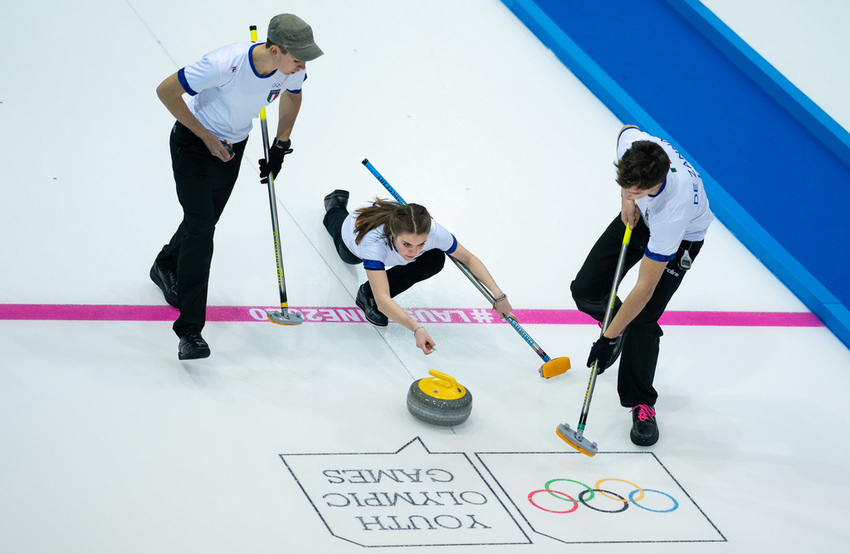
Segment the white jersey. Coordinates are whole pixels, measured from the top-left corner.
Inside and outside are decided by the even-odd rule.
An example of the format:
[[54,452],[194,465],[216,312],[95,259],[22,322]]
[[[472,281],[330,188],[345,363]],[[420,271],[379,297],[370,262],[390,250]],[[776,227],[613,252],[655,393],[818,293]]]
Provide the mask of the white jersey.
[[[364,268],[368,270],[383,270],[390,266],[405,265],[412,262],[406,261],[395,248],[389,245],[384,237],[384,226],[382,225],[368,232],[358,245],[355,241],[356,237],[355,224],[358,214],[356,209],[343,222],[341,234],[346,247],[355,255],[363,260]],[[439,249],[450,255],[457,249],[457,241],[455,237],[432,218],[430,230],[423,249],[419,255],[429,250]],[[369,202],[357,210],[373,205]]]
[[252,51],[263,43],[242,42],[220,48],[205,55],[201,60],[178,70],[178,78],[185,91],[190,94],[189,109],[204,127],[220,139],[234,144],[246,139],[252,127],[252,120],[258,117],[261,109],[275,100],[283,90],[299,94],[307,73],[302,69],[291,75],[285,75],[278,71],[266,76],[260,75],[253,64]]
[[645,253],[647,257],[659,261],[669,261],[674,258],[682,240],[697,241],[704,239],[708,228],[714,217],[710,209],[701,178],[688,161],[666,141],[650,135],[636,128],[628,128],[622,131],[618,139],[617,154],[618,161],[635,141],[650,141],[660,145],[664,149],[671,161],[671,166],[659,192],[654,196],[648,195],[635,201],[644,220],[650,230],[650,237]]

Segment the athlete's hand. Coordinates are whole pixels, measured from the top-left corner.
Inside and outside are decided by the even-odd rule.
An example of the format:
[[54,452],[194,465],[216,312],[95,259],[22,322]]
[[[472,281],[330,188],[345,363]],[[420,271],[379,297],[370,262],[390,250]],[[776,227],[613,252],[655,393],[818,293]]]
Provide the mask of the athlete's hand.
[[420,325],[414,332],[414,337],[416,342],[416,346],[422,350],[426,356],[436,350],[436,346],[433,340],[430,336],[425,328]]
[[497,299],[494,304],[494,308],[503,320],[507,320],[507,318],[517,319],[512,313],[512,306],[509,301],[506,295],[504,295]]
[[622,338],[620,337],[612,339],[603,336],[593,343],[587,362],[587,367],[592,367],[593,363],[597,362],[597,375],[600,375],[615,362],[619,354],[619,349]]
[[283,147],[273,146],[269,148],[269,159],[267,163],[265,159],[259,159],[259,164],[261,183],[267,184],[270,171],[273,179],[276,178],[281,168],[285,155],[289,154],[293,151],[291,147],[291,140],[283,141]]
[[230,161],[235,155],[233,151],[228,144],[211,134],[207,138],[202,139],[210,152],[214,156],[225,162]]
[[634,229],[640,217],[640,211],[634,200],[629,200],[622,198],[621,218],[624,224],[627,225],[632,229]]

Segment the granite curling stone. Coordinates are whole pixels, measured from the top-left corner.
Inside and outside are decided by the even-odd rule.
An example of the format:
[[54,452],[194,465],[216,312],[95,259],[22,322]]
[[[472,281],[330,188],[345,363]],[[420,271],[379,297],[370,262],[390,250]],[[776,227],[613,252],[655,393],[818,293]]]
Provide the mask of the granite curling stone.
[[430,424],[442,426],[452,426],[461,424],[469,417],[472,407],[472,394],[467,388],[462,386],[451,376],[432,369],[428,373],[433,377],[420,379],[412,383],[409,389],[407,397],[407,407],[410,413],[419,420]]

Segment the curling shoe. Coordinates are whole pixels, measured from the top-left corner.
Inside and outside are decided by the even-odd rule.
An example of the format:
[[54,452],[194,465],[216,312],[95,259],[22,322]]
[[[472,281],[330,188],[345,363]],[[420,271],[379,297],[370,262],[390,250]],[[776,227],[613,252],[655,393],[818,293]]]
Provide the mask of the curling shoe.
[[159,266],[155,261],[150,271],[150,277],[155,284],[162,290],[166,302],[173,307],[178,308],[177,281],[177,276],[175,271],[170,269],[165,269]]
[[191,331],[180,338],[178,354],[179,360],[197,359],[210,357],[210,348],[199,332],[195,331]]
[[378,310],[377,304],[372,294],[366,292],[366,282],[359,289],[355,301],[356,305],[363,311],[368,321],[373,325],[379,327],[386,327],[388,324],[388,318]]
[[656,413],[653,407],[645,404],[641,404],[631,408],[633,424],[630,434],[631,441],[636,445],[641,446],[650,446],[656,443],[659,438],[659,433],[656,421]]
[[347,209],[347,206],[349,198],[349,191],[338,189],[330,193],[324,197],[324,207],[326,212],[332,209],[338,208]]

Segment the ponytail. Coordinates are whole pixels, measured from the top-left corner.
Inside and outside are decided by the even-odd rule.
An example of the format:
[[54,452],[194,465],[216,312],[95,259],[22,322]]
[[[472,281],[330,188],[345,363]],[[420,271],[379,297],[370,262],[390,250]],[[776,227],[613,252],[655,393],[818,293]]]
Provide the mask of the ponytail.
[[355,223],[356,243],[359,244],[367,233],[383,225],[384,229],[383,234],[388,246],[392,247],[392,239],[393,235],[408,234],[421,235],[430,232],[431,217],[426,208],[418,204],[402,204],[375,198],[372,205],[356,211],[357,217]]

